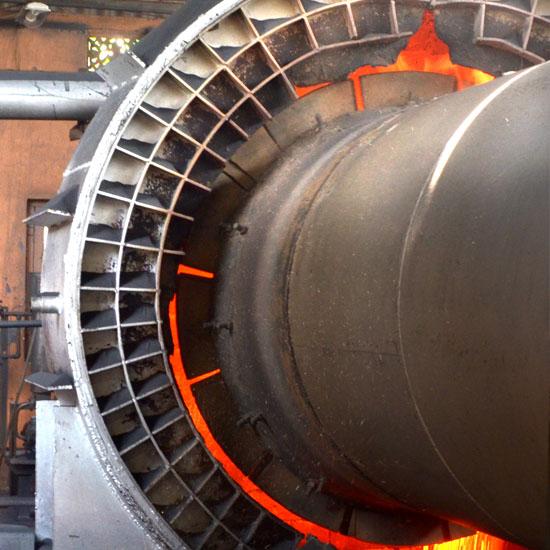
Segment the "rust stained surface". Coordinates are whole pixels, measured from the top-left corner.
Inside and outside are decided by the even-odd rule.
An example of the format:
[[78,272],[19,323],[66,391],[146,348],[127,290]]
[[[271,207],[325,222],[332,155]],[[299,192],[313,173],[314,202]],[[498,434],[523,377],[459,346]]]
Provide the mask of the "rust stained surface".
[[[28,290],[26,286],[27,256],[27,228],[21,221],[27,217],[29,201],[51,198],[55,195],[62,179],[62,175],[78,143],[69,141],[69,132],[75,123],[59,121],[0,121],[0,302],[12,310],[28,310]],[[87,38],[92,35],[139,37],[158,24],[158,20],[123,17],[84,16],[76,14],[57,14],[48,19],[48,25],[37,29],[29,29],[13,25],[5,25],[0,28],[0,70],[79,71],[87,69]],[[9,400],[14,399],[24,368],[24,363],[20,360],[10,363],[10,377]],[[0,15],[7,17],[14,14],[0,9]],[[0,490],[4,482],[4,476],[0,475]]]

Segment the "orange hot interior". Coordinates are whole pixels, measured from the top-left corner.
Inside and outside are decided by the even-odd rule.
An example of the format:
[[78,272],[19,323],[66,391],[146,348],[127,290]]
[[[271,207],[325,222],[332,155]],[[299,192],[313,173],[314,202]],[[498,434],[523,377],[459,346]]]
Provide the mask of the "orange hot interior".
[[[375,74],[408,71],[436,73],[455,77],[456,85],[458,90],[485,83],[493,80],[494,76],[477,69],[454,64],[451,59],[449,47],[437,36],[433,11],[426,11],[421,25],[417,32],[411,37],[407,45],[400,53],[395,63],[387,66],[374,66],[368,65],[358,68],[349,75],[349,80],[353,83],[357,109],[364,110],[364,102],[361,81],[362,76]],[[297,94],[302,97],[331,83],[327,82],[312,86],[304,87],[297,87]]]
[[[334,532],[308,521],[292,512],[273,499],[244,474],[225,452],[212,434],[198,406],[193,391],[194,386],[221,374],[219,369],[190,380],[186,374],[182,360],[177,318],[177,303],[175,295],[169,306],[169,318],[174,347],[173,353],[170,358],[176,382],[192,421],[212,455],[222,465],[229,476],[254,500],[277,517],[304,535],[304,542],[308,536],[314,536],[322,542],[333,544],[338,550],[364,550],[384,547],[376,544],[368,543]],[[364,66],[351,73],[349,77],[354,86],[357,109],[364,110],[364,104],[360,78],[365,75],[403,71],[420,71],[455,76],[458,90],[490,81],[495,77],[479,70],[454,64],[451,60],[448,46],[436,35],[433,12],[426,11],[420,28],[410,39],[405,49],[399,55],[395,64],[387,66]],[[444,544],[418,547],[423,550],[517,550],[521,547],[478,532],[476,535]],[[181,265],[177,274],[214,280],[215,274]],[[326,82],[315,86],[297,88],[298,95],[303,96],[331,83]]]

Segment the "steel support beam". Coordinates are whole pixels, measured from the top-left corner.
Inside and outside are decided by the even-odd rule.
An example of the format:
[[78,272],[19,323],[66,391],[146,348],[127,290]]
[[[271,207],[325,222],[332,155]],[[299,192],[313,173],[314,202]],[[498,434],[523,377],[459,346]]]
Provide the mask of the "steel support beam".
[[109,94],[111,89],[98,75],[91,73],[58,73],[36,72],[21,72],[1,71],[0,76],[0,119],[55,120],[71,120],[86,121],[91,119]]
[[[139,14],[163,16],[172,15],[186,0],[163,0],[162,2],[149,0],[143,1],[137,0],[133,1],[127,0],[55,0],[47,2],[51,8],[82,9],[88,9],[123,12],[131,12]],[[10,4],[24,6],[28,0],[11,0],[0,3],[0,5]]]

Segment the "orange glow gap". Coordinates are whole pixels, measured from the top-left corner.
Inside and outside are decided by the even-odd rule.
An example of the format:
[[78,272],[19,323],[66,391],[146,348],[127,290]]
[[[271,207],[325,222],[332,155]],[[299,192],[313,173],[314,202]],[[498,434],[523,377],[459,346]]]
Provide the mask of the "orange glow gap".
[[[272,498],[243,473],[217,442],[199,408],[193,392],[193,386],[221,374],[220,369],[192,379],[186,375],[182,359],[177,320],[177,299],[175,295],[169,306],[169,319],[174,348],[170,360],[175,379],[191,420],[212,455],[222,466],[226,472],[249,497],[288,525],[304,535],[304,541],[309,536],[313,536],[322,542],[330,544],[339,550],[369,550],[391,548],[361,541],[349,536],[329,530],[304,519],[287,509]],[[494,77],[482,71],[454,64],[451,59],[448,46],[436,35],[433,12],[426,11],[420,28],[410,39],[406,47],[402,51],[393,65],[376,67],[367,65],[352,72],[348,78],[353,84],[357,109],[364,110],[363,90],[361,84],[361,77],[372,74],[407,71],[426,72],[454,76],[458,90],[491,81]],[[416,547],[409,547],[412,550],[521,550],[521,547],[482,533],[478,533],[473,536],[442,544]],[[215,274],[186,266],[180,265],[177,275],[185,275],[214,280]],[[296,88],[298,95],[302,97],[332,83],[327,82],[312,86]]]
[[179,265],[177,273],[179,275],[186,275],[200,278],[209,279],[214,279],[215,277],[214,273],[209,272],[201,270],[184,265]]
[[197,384],[210,379],[216,376],[221,373],[221,369],[217,369],[212,371],[188,380],[188,385],[193,386]]
[[[461,90],[476,85],[492,81],[495,77],[480,70],[459,65],[453,63],[450,56],[449,47],[437,36],[433,11],[425,11],[422,24],[418,30],[410,39],[407,45],[400,53],[395,63],[387,66],[376,66],[366,65],[355,70],[348,77],[353,84],[357,108],[360,111],[364,110],[363,90],[361,84],[361,77],[368,75],[385,73],[410,71],[436,73],[455,77],[457,90]],[[296,88],[298,95],[302,97],[331,83],[322,83],[316,85]]]
[[[221,373],[219,369],[193,379],[188,378],[183,365],[178,329],[177,316],[177,299],[175,295],[169,305],[169,316],[170,328],[173,340],[173,353],[170,357],[170,361],[178,388],[185,404],[190,418],[211,454],[222,466],[226,472],[243,491],[253,500],[284,522],[306,537],[313,536],[322,542],[331,544],[339,550],[369,550],[391,548],[361,541],[327,529],[306,520],[287,509],[273,499],[244,474],[225,452],[211,432],[208,425],[199,408],[193,392],[193,386],[199,382],[209,379]],[[520,547],[484,534],[479,533],[473,536],[438,545],[415,547],[415,550],[520,550]]]

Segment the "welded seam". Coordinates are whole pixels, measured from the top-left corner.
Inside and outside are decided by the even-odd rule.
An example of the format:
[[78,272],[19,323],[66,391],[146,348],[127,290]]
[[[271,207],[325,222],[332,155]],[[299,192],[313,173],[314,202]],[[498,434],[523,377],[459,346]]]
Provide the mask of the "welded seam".
[[481,511],[505,532],[514,538],[514,534],[509,531],[486,510],[467,489],[454,472],[439,449],[426,422],[415,397],[404,353],[402,323],[402,292],[405,264],[410,248],[412,247],[414,228],[418,215],[433,194],[446,168],[458,145],[474,123],[485,110],[504,92],[514,84],[538,68],[546,65],[541,63],[515,75],[487,96],[470,112],[447,142],[440,155],[434,169],[419,195],[409,222],[401,256],[398,285],[397,317],[399,341],[399,350],[403,367],[407,381],[408,390],[416,413],[421,425],[438,457],[456,483],[477,508]]
[[[298,362],[295,351],[295,344],[292,337],[290,314],[290,281],[295,261],[295,252],[301,237],[305,221],[305,217],[299,221],[299,225],[293,238],[289,253],[290,260],[286,270],[286,281],[284,298],[285,304],[285,310],[284,321],[288,338],[289,353],[292,359],[291,368],[296,381],[296,385],[306,410],[316,422],[321,437],[326,443],[330,447],[338,453],[342,451],[339,445],[323,426],[321,419],[311,403],[306,386],[297,367]],[[404,113],[403,109],[399,109],[385,118],[378,119],[369,124],[370,129],[366,133],[364,127],[354,131],[343,141],[339,145],[338,155],[334,163],[323,171],[322,179],[313,195],[309,200],[310,210],[317,203],[326,186],[327,182],[341,166],[343,161],[347,159],[354,151],[363,146],[372,146],[379,138],[388,133],[387,127],[394,128],[398,123],[391,125]],[[364,470],[344,453],[342,453],[342,462],[370,484],[372,488],[379,492],[375,496],[379,499],[385,499],[396,502],[401,502],[397,496],[391,493],[369,476],[365,475]]]

